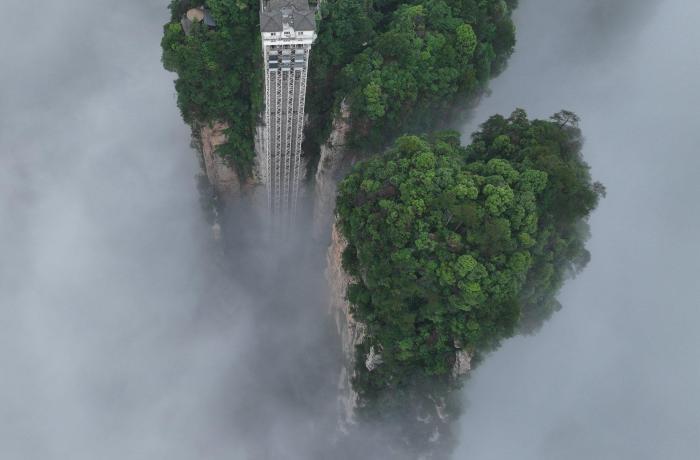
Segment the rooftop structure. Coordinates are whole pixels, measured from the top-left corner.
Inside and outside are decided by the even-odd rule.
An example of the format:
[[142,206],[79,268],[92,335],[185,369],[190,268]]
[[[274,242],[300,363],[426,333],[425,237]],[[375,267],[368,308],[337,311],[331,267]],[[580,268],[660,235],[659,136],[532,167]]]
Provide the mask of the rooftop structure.
[[260,18],[261,32],[266,33],[292,31],[315,31],[315,11],[310,8],[307,0],[262,0],[260,12]]
[[181,24],[185,33],[189,35],[191,30],[193,22],[203,22],[207,27],[212,28],[216,27],[216,23],[208,10],[202,6],[203,7],[198,7],[189,9],[183,16],[181,20]]
[[186,15],[187,19],[193,22],[197,21],[200,22],[204,20],[204,12],[203,8],[192,8],[186,12]]

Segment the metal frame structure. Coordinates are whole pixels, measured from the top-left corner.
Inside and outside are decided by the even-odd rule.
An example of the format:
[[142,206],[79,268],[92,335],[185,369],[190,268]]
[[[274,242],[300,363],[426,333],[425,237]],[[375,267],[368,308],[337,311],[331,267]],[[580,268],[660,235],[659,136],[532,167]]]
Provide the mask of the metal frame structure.
[[[263,142],[264,158],[261,164],[264,170],[262,176],[266,186],[268,207],[278,224],[290,224],[295,218],[299,196],[300,184],[304,174],[301,157],[305,116],[305,102],[308,66],[311,47],[316,38],[315,23],[310,25],[308,18],[310,10],[305,0],[263,0],[261,4],[261,29],[265,70],[265,106]],[[299,30],[295,29],[295,19]]]

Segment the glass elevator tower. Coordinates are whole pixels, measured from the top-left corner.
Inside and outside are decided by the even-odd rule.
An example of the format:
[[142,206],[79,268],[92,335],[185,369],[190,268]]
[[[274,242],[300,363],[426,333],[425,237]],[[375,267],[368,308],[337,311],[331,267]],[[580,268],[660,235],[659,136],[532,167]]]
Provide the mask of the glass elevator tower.
[[268,206],[274,216],[279,216],[283,222],[290,222],[296,213],[299,188],[304,172],[301,156],[301,148],[303,139],[305,98],[308,66],[311,47],[316,38],[315,10],[310,9],[307,0],[261,0],[260,23],[264,61],[265,103],[262,173],[267,191]]

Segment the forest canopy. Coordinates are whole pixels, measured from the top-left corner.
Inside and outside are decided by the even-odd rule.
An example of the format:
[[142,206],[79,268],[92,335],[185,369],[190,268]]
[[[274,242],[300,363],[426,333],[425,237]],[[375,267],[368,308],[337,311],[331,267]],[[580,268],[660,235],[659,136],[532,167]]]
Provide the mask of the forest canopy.
[[559,307],[555,297],[565,278],[583,268],[590,257],[584,245],[588,235],[586,220],[605,190],[601,184],[592,182],[588,167],[581,155],[581,135],[575,114],[562,112],[547,120],[529,120],[524,110],[516,110],[510,117],[494,116],[481,126],[468,147],[462,147],[456,132],[442,132],[427,136],[406,136],[399,138],[387,153],[358,163],[340,185],[336,211],[340,228],[349,243],[343,255],[343,266],[354,279],[347,292],[354,317],[367,325],[367,338],[358,350],[359,356],[366,356],[371,346],[381,352],[383,363],[371,372],[358,360],[355,385],[365,402],[422,378],[448,379],[460,349],[473,354],[492,349],[517,331],[532,332]]
[[[436,121],[435,111],[445,114],[458,103],[462,104],[484,90],[490,78],[502,70],[514,47],[515,38],[511,12],[516,5],[515,0],[326,0],[320,4],[317,40],[312,49],[306,102],[309,124],[306,130],[305,152],[312,162],[327,139],[333,119],[343,100],[347,101],[352,115],[351,142],[358,149],[378,148],[402,133],[432,129]],[[250,175],[254,162],[254,134],[263,105],[262,65],[259,26],[259,0],[171,0],[171,22],[165,25],[162,43],[164,67],[179,74],[175,84],[183,119],[192,126],[219,121],[228,123],[228,141],[218,151],[230,159],[242,176]],[[187,35],[179,22],[188,9],[204,5],[217,24],[214,28],[195,22]]]
[[[162,43],[164,68],[178,74],[175,85],[179,107],[184,120],[194,128],[201,124],[216,122],[226,122],[229,127],[226,131],[228,142],[219,148],[219,153],[230,159],[241,176],[246,177],[251,174],[255,158],[254,135],[259,113],[262,109],[262,89],[259,23],[259,0],[209,0],[205,2],[190,0],[173,0],[170,5],[171,21],[165,25]],[[185,34],[180,21],[188,9],[199,6],[204,3],[216,24],[213,28],[201,22],[193,22],[189,34]]]
[[348,103],[352,121],[351,142],[355,148],[375,150],[402,133],[433,129],[439,119],[444,119],[456,105],[462,105],[485,89],[489,80],[503,69],[515,43],[515,32],[510,13],[517,3],[512,0],[416,0],[410,1],[380,0],[368,2],[363,0],[330,0],[322,4],[319,36],[311,58],[308,106],[311,122],[307,135],[315,147],[325,142],[333,115],[344,99]]

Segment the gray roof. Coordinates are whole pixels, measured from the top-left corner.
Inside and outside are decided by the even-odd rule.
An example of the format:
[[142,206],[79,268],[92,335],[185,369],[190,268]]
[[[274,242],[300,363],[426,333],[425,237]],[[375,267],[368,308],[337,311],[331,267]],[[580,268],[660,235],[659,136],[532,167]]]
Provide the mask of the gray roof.
[[190,34],[192,23],[184,14],[181,20],[181,25],[185,34],[188,35]]
[[260,14],[260,24],[261,32],[282,32],[283,28],[283,24],[288,24],[296,31],[315,31],[315,11],[310,8],[307,0],[262,0]]
[[[210,11],[202,7],[203,8],[194,8],[194,10],[201,10],[203,17],[202,21],[206,26],[211,27],[216,27],[216,23],[211,14]],[[189,12],[182,15],[181,24],[185,34],[189,35],[191,31],[193,23],[188,17]]]
[[204,9],[204,24],[210,27],[216,27],[216,24],[209,10],[208,9]]

